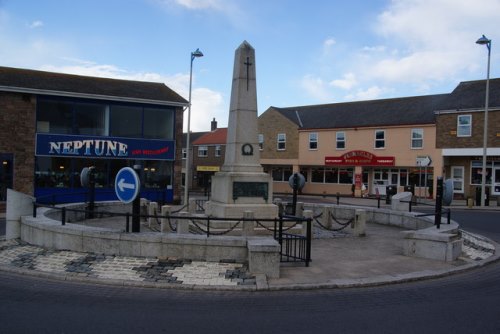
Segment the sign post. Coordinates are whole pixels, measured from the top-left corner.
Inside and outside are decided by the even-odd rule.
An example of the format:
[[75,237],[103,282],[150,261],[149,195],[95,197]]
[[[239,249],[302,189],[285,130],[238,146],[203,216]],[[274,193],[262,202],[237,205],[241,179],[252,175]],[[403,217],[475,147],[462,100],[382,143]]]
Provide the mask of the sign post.
[[134,169],[127,167],[120,169],[116,176],[115,181],[115,191],[118,198],[122,202],[127,204],[133,202],[132,213],[132,232],[140,232],[140,199],[138,195],[140,190],[140,180],[138,174],[139,169],[140,171],[140,166],[134,166]]

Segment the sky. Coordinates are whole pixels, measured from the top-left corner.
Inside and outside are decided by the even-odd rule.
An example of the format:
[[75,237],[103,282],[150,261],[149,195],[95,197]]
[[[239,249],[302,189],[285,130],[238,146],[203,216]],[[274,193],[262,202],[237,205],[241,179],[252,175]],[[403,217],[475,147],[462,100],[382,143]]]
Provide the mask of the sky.
[[[272,106],[284,107],[449,93],[462,81],[486,79],[488,52],[486,46],[474,43],[483,35],[492,40],[490,78],[500,77],[500,47],[496,47],[500,37],[500,0],[201,0],[0,0],[0,66],[23,68],[104,77],[165,83],[187,100],[189,93],[190,54],[198,48],[205,54],[193,61],[191,131],[209,131],[211,119],[216,118],[220,127],[227,126],[235,49],[246,39],[255,49],[258,105],[258,114],[262,113]],[[184,131],[188,127],[185,116]]]

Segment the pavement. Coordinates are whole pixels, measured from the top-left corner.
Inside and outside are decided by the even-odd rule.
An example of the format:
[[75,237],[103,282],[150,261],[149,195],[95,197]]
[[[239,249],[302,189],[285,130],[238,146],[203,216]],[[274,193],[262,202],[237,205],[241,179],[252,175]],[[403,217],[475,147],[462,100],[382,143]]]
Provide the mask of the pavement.
[[[462,256],[454,262],[446,262],[419,258],[407,257],[402,254],[401,228],[368,223],[365,237],[353,237],[350,233],[325,231],[318,227],[314,228],[312,246],[312,260],[307,268],[303,263],[281,264],[279,279],[267,279],[262,275],[251,275],[245,263],[192,261],[188,259],[130,257],[47,249],[25,243],[20,240],[7,240],[0,238],[0,270],[45,278],[94,283],[158,288],[233,290],[271,290],[294,289],[335,288],[373,286],[441,277],[483,266],[500,258],[497,249],[499,245],[484,237],[463,231],[464,246]],[[94,220],[95,225],[123,224],[109,220]],[[141,231],[148,230],[149,226],[144,222],[141,227]],[[491,210],[499,210],[500,207],[492,206]],[[1,212],[0,220],[5,219]]]

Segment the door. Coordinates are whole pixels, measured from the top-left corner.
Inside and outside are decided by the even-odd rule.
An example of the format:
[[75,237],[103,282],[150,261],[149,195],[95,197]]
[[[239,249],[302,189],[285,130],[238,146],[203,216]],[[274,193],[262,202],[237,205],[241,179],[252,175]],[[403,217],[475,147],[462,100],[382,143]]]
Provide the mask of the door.
[[12,189],[13,183],[13,175],[12,171],[13,167],[13,155],[11,154],[0,153],[0,159],[1,163],[0,170],[0,201],[6,201],[7,191],[7,187]]
[[497,167],[493,169],[493,188],[492,195],[500,195],[500,167]]

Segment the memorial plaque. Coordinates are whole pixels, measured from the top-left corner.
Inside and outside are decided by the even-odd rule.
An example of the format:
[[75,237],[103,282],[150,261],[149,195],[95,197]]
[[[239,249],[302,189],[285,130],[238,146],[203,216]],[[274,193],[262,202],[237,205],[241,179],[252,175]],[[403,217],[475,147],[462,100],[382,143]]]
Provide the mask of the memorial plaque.
[[268,196],[268,182],[233,182],[233,201],[241,197],[263,197],[267,202]]

